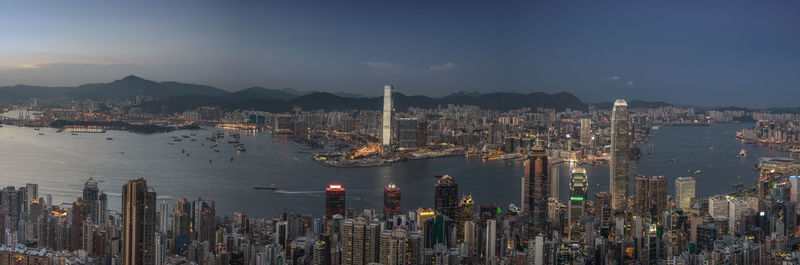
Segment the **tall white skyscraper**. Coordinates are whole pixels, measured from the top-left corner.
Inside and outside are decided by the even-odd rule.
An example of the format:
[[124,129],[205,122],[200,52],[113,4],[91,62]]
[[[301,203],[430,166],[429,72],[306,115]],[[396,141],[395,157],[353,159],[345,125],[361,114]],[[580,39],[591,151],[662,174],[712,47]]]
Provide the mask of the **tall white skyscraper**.
[[492,219],[488,219],[486,222],[485,249],[485,260],[487,265],[492,265],[497,264],[496,251],[497,244],[496,231],[496,220]]
[[689,211],[691,208],[691,201],[695,196],[695,178],[688,176],[683,176],[676,179],[675,184],[675,194],[676,202],[678,207],[685,212]]
[[393,87],[390,85],[385,85],[384,88],[384,100],[383,104],[382,125],[382,145],[386,147],[391,146],[391,130],[393,102],[392,101],[392,95]]
[[617,99],[614,104],[611,115],[611,142],[610,167],[610,191],[612,198],[612,210],[623,210],[626,206],[629,185],[630,155],[630,148],[632,136],[632,129],[630,117],[628,110],[628,105],[626,101],[622,99]]

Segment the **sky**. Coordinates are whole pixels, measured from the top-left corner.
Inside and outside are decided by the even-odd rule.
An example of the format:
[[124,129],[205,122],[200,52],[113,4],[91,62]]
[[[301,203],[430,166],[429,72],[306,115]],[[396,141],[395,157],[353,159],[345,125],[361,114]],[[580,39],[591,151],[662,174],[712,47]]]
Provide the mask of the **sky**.
[[393,84],[398,92],[410,95],[442,96],[458,92],[571,92],[586,102],[604,102],[619,98],[650,100],[707,106],[784,107],[800,106],[800,1],[787,0],[749,1],[730,0],[720,1],[576,1],[230,1],[177,0],[169,1],[75,1],[14,1],[0,3],[0,86],[19,84],[65,86],[111,81],[132,74],[151,80],[206,84],[233,91],[253,86],[380,95],[384,84]]

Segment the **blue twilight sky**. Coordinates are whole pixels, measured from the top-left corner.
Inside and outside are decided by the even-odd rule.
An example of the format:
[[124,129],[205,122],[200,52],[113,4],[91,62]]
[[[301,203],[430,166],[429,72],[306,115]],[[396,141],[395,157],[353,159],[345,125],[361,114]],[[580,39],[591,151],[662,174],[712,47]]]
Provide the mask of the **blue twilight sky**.
[[609,101],[618,97],[700,105],[781,106],[800,106],[800,1],[785,0],[747,1],[730,0],[722,1],[408,1],[171,1],[16,1],[0,3],[0,85],[26,84],[55,86],[110,81],[132,73],[156,81],[170,80],[212,85],[233,91],[252,86],[360,93],[372,96],[381,94],[382,85],[392,83],[400,93],[440,96],[460,91],[572,92],[587,102]]

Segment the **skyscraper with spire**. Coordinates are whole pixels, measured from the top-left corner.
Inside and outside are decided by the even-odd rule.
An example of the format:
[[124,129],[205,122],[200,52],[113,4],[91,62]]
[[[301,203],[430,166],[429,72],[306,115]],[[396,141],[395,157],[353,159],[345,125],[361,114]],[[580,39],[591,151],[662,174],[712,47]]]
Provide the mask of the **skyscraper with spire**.
[[630,155],[630,150],[632,130],[632,126],[627,103],[624,99],[617,99],[614,104],[611,115],[611,142],[610,167],[610,191],[612,198],[612,209],[616,211],[624,209],[626,205],[629,185]]
[[525,163],[525,172],[523,178],[523,212],[527,212],[532,216],[529,225],[529,236],[532,238],[541,233],[546,233],[548,229],[547,225],[548,213],[548,201],[550,190],[550,173],[547,153],[543,147],[538,143],[532,149]]

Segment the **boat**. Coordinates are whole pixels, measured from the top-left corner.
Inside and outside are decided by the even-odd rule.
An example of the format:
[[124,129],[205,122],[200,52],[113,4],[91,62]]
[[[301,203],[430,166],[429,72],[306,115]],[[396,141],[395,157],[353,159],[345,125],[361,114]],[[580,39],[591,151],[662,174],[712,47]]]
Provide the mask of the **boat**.
[[38,131],[41,129],[38,127],[34,127],[34,130]]
[[268,186],[255,186],[254,189],[257,190],[277,190],[277,188],[278,188],[276,184],[272,184]]
[[746,155],[746,151],[745,149],[741,149],[738,155],[741,157],[746,157],[747,153]]
[[659,130],[660,128],[660,126],[656,125],[654,126],[652,126],[651,129],[654,130]]
[[702,173],[701,170],[697,169],[699,170],[696,170],[694,174],[697,175],[701,174]]
[[740,182],[736,183],[734,183],[731,185],[733,189],[734,188],[740,188],[744,186],[744,184]]
[[241,152],[242,151],[246,151],[246,149],[242,146],[240,147],[236,150]]
[[112,137],[108,137],[105,139],[109,140],[113,140],[113,138]]
[[37,134],[39,135],[45,135],[45,134],[40,132],[40,133]]
[[76,132],[72,132],[71,135],[78,135],[78,133]]

